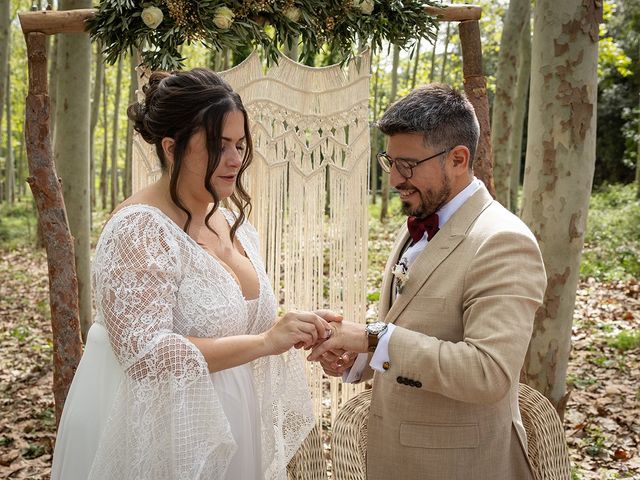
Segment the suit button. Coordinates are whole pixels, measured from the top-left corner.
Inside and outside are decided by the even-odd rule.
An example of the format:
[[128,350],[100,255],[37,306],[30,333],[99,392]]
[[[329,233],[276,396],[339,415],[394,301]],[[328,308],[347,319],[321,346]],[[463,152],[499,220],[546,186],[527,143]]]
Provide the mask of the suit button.
[[384,362],[383,364],[383,368],[384,370],[388,370],[390,367],[390,366],[389,362]]
[[411,379],[408,379],[408,385],[414,387],[415,387],[415,381]]
[[397,382],[401,384],[404,384],[404,378],[402,376],[398,376],[397,378]]
[[420,381],[416,381],[414,385],[415,387],[420,388],[422,387],[422,383]]

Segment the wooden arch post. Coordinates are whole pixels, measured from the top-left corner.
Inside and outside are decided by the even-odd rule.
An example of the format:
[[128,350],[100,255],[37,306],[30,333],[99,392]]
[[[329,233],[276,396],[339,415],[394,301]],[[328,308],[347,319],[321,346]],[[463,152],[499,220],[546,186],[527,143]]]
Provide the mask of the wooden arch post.
[[[50,101],[48,95],[46,36],[61,33],[74,33],[86,31],[85,21],[95,16],[95,9],[77,9],[79,10],[23,12],[18,15],[26,38],[29,74],[29,89],[26,101],[26,133],[27,153],[30,176],[28,180],[35,200],[47,255],[49,276],[54,358],[54,391],[56,421],[59,421],[68,390],[82,353],[82,342],[80,332],[78,298],[78,285],[75,267],[73,239],[68,225],[61,185],[54,165],[51,146],[50,117]],[[492,171],[488,99],[483,71],[479,22],[482,9],[476,5],[427,7],[427,11],[441,21],[459,22],[459,27],[463,58],[464,89],[475,110],[480,124],[481,134],[474,166],[476,174],[485,183],[491,194],[495,196]]]

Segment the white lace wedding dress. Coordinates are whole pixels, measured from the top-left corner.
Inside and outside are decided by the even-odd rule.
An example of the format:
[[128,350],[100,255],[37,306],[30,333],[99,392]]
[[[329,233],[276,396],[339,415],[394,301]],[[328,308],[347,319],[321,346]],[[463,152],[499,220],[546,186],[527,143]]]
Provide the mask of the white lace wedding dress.
[[[210,374],[202,354],[185,336],[218,337],[261,332],[271,327],[276,315],[275,299],[259,255],[257,232],[246,221],[236,233],[258,276],[261,290],[258,299],[246,301],[235,279],[210,255],[158,209],[145,205],[130,205],[117,212],[106,225],[97,246],[92,275],[97,316],[89,332],[86,348],[68,395],[58,431],[52,469],[52,480],[115,480],[286,479],[286,465],[314,425],[302,360],[295,349],[281,356],[267,356],[244,365]],[[228,222],[233,224],[233,213],[223,210]]]

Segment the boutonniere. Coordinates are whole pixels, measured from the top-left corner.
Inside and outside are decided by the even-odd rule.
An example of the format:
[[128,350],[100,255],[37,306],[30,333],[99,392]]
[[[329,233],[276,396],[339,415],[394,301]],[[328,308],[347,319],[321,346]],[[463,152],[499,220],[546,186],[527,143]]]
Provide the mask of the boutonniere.
[[396,280],[396,293],[400,294],[406,283],[409,280],[407,262],[405,258],[402,258],[395,266],[392,273]]

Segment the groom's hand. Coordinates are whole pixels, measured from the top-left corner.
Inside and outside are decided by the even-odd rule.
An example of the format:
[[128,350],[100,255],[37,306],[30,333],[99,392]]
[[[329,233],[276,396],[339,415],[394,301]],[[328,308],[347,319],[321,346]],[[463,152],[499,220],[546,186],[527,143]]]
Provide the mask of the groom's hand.
[[351,368],[358,355],[356,352],[346,352],[342,350],[332,351],[327,352],[320,357],[319,361],[325,373],[330,376],[341,377],[344,373],[346,371]]
[[307,358],[310,362],[318,360],[327,352],[333,350],[342,350],[352,352],[368,352],[368,341],[366,332],[363,324],[346,321],[330,323],[330,328],[334,330],[333,334],[329,338],[313,347],[312,352]]

